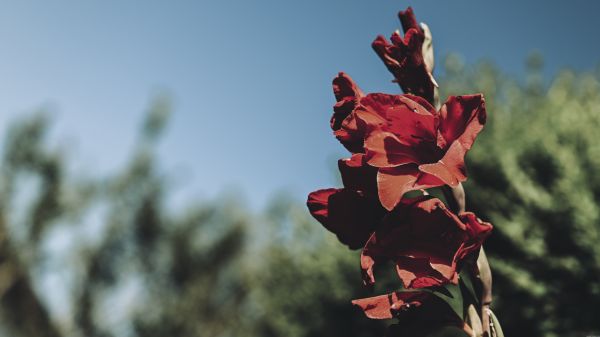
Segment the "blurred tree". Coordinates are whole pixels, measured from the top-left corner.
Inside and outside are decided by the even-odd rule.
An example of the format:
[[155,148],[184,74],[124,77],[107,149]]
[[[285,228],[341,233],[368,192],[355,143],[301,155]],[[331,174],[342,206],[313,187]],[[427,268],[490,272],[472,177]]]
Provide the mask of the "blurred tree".
[[[303,203],[279,194],[262,215],[250,212],[235,198],[226,197],[180,209],[168,208],[170,180],[162,171],[155,150],[169,117],[169,98],[159,97],[152,103],[131,156],[123,169],[108,177],[82,177],[72,171],[65,150],[47,145],[48,120],[41,115],[15,122],[6,135],[0,168],[0,336],[262,336],[310,337],[315,336],[382,336],[387,322],[371,321],[350,305],[350,300],[372,294],[361,286],[358,253],[349,251],[309,216]],[[494,306],[508,336],[581,336],[600,332],[595,309],[600,303],[600,174],[600,143],[595,140],[600,122],[600,74],[565,71],[549,82],[542,79],[543,62],[539,55],[528,60],[529,73],[523,82],[501,73],[487,62],[466,68],[455,55],[446,59],[442,98],[449,94],[484,92],[489,113],[488,125],[467,157],[470,177],[466,185],[468,207],[497,227],[487,244],[495,282]],[[382,277],[374,293],[379,294],[398,286],[393,275]],[[60,268],[48,250],[49,245],[68,247]],[[45,282],[54,273],[63,274],[65,295]],[[59,233],[68,233],[69,243],[56,243]]]
[[523,84],[500,73],[489,63],[482,63],[470,69],[462,69],[455,56],[447,59],[446,69],[447,75],[441,87],[447,90],[446,95],[478,91],[485,93],[489,115],[488,124],[467,158],[470,177],[466,184],[468,208],[495,224],[495,231],[486,244],[494,276],[494,304],[507,336],[580,336],[597,334],[600,330],[596,309],[600,304],[600,171],[600,144],[597,140],[600,123],[600,79],[592,73],[575,73],[566,69],[547,84],[542,78],[543,60],[539,54],[533,54],[527,62],[528,74]]

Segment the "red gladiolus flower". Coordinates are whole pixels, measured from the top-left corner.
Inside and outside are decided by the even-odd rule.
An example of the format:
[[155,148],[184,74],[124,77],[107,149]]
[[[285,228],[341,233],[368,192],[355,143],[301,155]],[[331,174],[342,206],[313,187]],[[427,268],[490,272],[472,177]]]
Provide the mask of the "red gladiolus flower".
[[417,198],[403,200],[394,211],[390,212],[368,240],[361,255],[361,266],[363,273],[363,279],[366,284],[371,285],[375,282],[373,271],[374,265],[380,260],[391,260],[395,262],[398,275],[402,281],[405,288],[419,288],[443,285],[449,283],[458,284],[458,265],[468,254],[478,250],[487,236],[492,231],[492,224],[480,221],[472,212],[465,212],[455,216],[439,199],[425,196]]
[[362,247],[380,222],[386,212],[380,204],[377,197],[376,177],[377,169],[365,164],[363,154],[355,154],[349,159],[340,160],[338,164],[345,188],[341,189],[330,188],[316,191],[309,194],[307,204],[310,212],[325,228],[337,235],[338,239],[352,249],[357,249]]
[[454,186],[467,179],[464,158],[486,121],[485,103],[482,95],[478,94],[474,95],[450,97],[438,113],[431,105],[421,98],[409,95],[370,94],[360,100],[355,110],[351,113],[363,130],[368,130],[364,143],[365,157],[369,165],[379,168],[377,179],[379,197],[382,204],[386,209],[391,210],[399,203],[405,193],[409,191],[445,185]]
[[354,153],[365,153],[369,165],[379,168],[379,173],[377,178],[379,194],[382,205],[389,210],[393,209],[407,191],[446,185],[455,186],[466,179],[466,171],[464,165],[464,157],[487,120],[483,95],[474,95],[450,97],[438,112],[422,97],[411,95],[394,95],[375,93],[365,96],[348,75],[341,73],[333,80],[335,96],[338,102],[334,107],[334,113],[331,119],[331,126],[336,136],[347,149]]
[[333,81],[333,90],[337,102],[334,106],[334,113],[331,119],[330,124],[336,138],[351,152],[356,153],[363,152],[364,130],[360,130],[356,120],[352,114],[357,106],[359,101],[364,95],[350,76],[341,71]]
[[389,294],[354,300],[351,302],[355,305],[361,308],[364,312],[366,316],[372,319],[389,319],[394,317],[403,311],[409,310],[412,308],[421,306],[431,295],[430,293],[415,291],[409,292],[394,292]]
[[[406,105],[413,109],[418,109],[421,116],[429,114],[428,109],[434,110],[428,102],[419,96],[409,95],[391,95],[376,93],[365,96],[351,77],[341,71],[333,81],[333,89],[337,102],[334,106],[334,111],[330,123],[336,137],[351,153],[364,153],[364,141],[370,126],[390,125],[391,129],[400,129],[411,126],[413,132],[419,133],[415,126],[407,124],[403,119],[405,115],[397,115],[401,107],[396,105]],[[420,119],[431,128],[433,121],[426,122],[427,115]],[[412,118],[418,118],[418,114]]]
[[412,8],[408,7],[406,11],[401,11],[398,15],[405,33],[403,39],[398,32],[394,32],[391,37],[391,44],[381,35],[376,38],[372,44],[373,48],[389,70],[394,76],[396,81],[401,87],[404,92],[414,94],[425,98],[432,103],[434,96],[434,90],[437,85],[432,75],[433,68],[429,70],[423,56],[423,43],[425,39],[425,33],[418,24],[413,13]]

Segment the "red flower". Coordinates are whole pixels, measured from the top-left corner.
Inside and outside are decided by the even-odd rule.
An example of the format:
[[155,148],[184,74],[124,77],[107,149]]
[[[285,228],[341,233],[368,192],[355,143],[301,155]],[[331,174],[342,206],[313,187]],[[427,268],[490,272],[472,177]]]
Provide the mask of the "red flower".
[[425,98],[432,103],[434,96],[434,90],[437,85],[432,75],[433,69],[429,69],[423,57],[423,44],[425,40],[425,33],[418,24],[416,20],[411,7],[408,7],[406,11],[400,11],[398,15],[405,33],[404,39],[398,32],[394,32],[391,37],[391,45],[383,36],[379,35],[372,44],[373,48],[389,70],[394,76],[396,81],[401,87],[404,92],[414,94]]
[[[427,109],[434,110],[427,101],[419,96],[409,95],[391,95],[376,93],[365,96],[351,77],[341,71],[333,81],[333,89],[337,102],[334,106],[334,111],[330,123],[336,137],[351,153],[364,153],[364,141],[370,127],[377,126],[389,125],[392,130],[401,129],[408,127],[412,127],[411,131],[419,133],[412,124],[406,122],[406,118],[417,118],[421,115],[430,115]],[[413,109],[418,109],[419,115],[409,114],[403,114],[400,105],[405,105]],[[433,127],[433,120],[427,116],[422,116],[421,121],[427,124],[428,127]],[[427,123],[425,119],[431,119]]]
[[389,210],[393,209],[407,191],[446,185],[455,186],[466,179],[466,171],[464,165],[464,157],[487,120],[483,95],[451,96],[438,112],[422,97],[407,94],[403,95],[393,95],[378,93],[369,94],[365,96],[348,75],[341,73],[333,81],[334,92],[338,101],[334,108],[334,113],[331,119],[331,126],[336,136],[347,149],[354,153],[365,153],[369,165],[379,168],[378,183],[379,197],[383,206]]
[[368,164],[379,169],[377,178],[379,198],[384,208],[391,210],[399,203],[403,195],[408,191],[445,185],[455,186],[466,179],[466,172],[464,158],[486,121],[486,114],[483,96],[479,94],[474,95],[450,97],[438,112],[426,101],[416,96],[406,95],[371,94],[361,99],[352,114],[362,129],[371,131],[363,133],[365,137],[364,148]]
[[338,239],[352,249],[357,249],[362,247],[380,222],[385,213],[377,198],[376,176],[378,170],[365,164],[362,154],[355,154],[349,159],[342,159],[338,163],[345,188],[341,189],[332,188],[319,190],[309,194],[307,204],[310,212],[325,228],[337,235]]
[[403,200],[394,211],[390,212],[368,240],[361,255],[361,267],[363,271],[363,279],[366,284],[371,285],[375,282],[373,271],[374,265],[381,260],[391,260],[395,262],[398,275],[402,281],[405,288],[421,288],[458,282],[458,265],[468,254],[479,249],[485,239],[492,229],[492,224],[480,221],[472,212],[465,212],[455,216],[438,198],[424,197]]
[[334,113],[331,119],[330,124],[336,138],[351,152],[356,153],[363,152],[364,130],[359,130],[356,119],[352,113],[356,108],[359,101],[364,95],[360,89],[354,82],[351,77],[341,71],[333,81],[333,90],[337,102],[334,106]]
[[409,292],[394,292],[389,294],[354,300],[351,302],[355,305],[361,308],[364,312],[366,316],[372,319],[389,319],[394,317],[403,311],[409,310],[413,308],[421,306],[431,295],[430,293],[415,291]]

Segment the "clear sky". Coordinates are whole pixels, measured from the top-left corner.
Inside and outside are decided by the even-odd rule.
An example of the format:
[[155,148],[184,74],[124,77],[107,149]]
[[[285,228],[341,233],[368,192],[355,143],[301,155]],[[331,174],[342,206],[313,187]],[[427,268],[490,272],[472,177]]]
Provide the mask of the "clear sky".
[[328,123],[334,101],[329,83],[339,70],[349,73],[365,91],[399,92],[390,82],[391,76],[371,49],[370,43],[377,34],[389,35],[398,25],[396,12],[412,4],[419,21],[428,23],[433,33],[437,57],[458,51],[469,64],[486,57],[509,73],[521,74],[526,56],[533,50],[539,50],[544,56],[548,75],[565,66],[581,70],[593,69],[600,62],[599,23],[600,2],[585,0],[557,1],[426,0],[412,1],[317,0],[125,1],[27,1],[2,1],[0,9],[0,125],[4,131],[9,121],[40,108],[46,108],[54,118],[53,140],[72,152],[72,158],[83,169],[106,174],[122,165],[130,152],[145,109],[155,93],[165,89],[171,93],[174,103],[174,114],[160,149],[161,164],[173,177],[180,199],[210,198],[221,191],[237,186],[253,207],[262,207],[275,190],[286,189],[300,199],[313,189],[331,186],[334,181],[332,170],[336,159],[346,153],[331,134]]

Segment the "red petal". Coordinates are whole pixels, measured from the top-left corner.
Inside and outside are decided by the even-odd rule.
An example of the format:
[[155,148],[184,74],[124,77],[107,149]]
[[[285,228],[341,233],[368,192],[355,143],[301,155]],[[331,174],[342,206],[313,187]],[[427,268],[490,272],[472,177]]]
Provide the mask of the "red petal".
[[471,212],[464,212],[459,215],[460,219],[465,223],[468,238],[463,246],[457,254],[457,259],[461,259],[468,254],[480,248],[484,241],[491,232],[493,228],[492,223],[484,222],[477,218],[475,214]]
[[[458,186],[459,180],[453,173],[442,161],[436,163],[430,164],[424,164],[419,166],[419,170],[426,173],[434,176],[445,183],[445,184],[453,187]],[[465,181],[463,179],[459,181]]]
[[406,31],[403,39],[398,32],[393,32],[390,39],[393,45],[390,49],[392,55],[397,54],[399,59],[401,58],[413,58],[418,59],[423,57],[420,55],[415,55],[416,53],[414,51],[420,50],[424,40],[424,35],[420,28],[410,29]]
[[363,147],[364,139],[364,133],[363,128],[358,126],[356,116],[356,111],[354,111],[344,119],[338,129],[334,131],[334,134],[346,149],[353,153],[359,153],[364,151]]
[[329,213],[328,204],[329,197],[334,194],[340,191],[339,189],[331,188],[319,190],[312,192],[308,195],[307,206],[312,216],[317,220],[323,224],[328,222]]
[[383,260],[390,259],[396,262],[396,270],[405,288],[417,288],[441,285],[448,283],[458,283],[457,263],[470,248],[472,241],[467,234],[467,226],[438,199],[425,196],[421,197],[402,200],[394,210],[386,215],[382,223],[371,236],[367,242],[361,254],[361,267],[365,284],[370,285],[375,282],[373,271],[374,265]]
[[370,166],[366,162],[363,154],[354,154],[350,159],[340,159],[338,162],[338,167],[340,171],[343,183],[345,188],[361,191],[374,196],[377,194],[377,168]]
[[424,142],[436,143],[436,129],[438,121],[437,116],[431,113],[430,106],[424,107],[417,101],[411,99],[412,95],[392,95],[376,93],[370,94],[361,99],[360,103],[365,109],[378,112],[376,113],[385,118],[385,130],[393,133],[406,144],[418,144]]
[[383,168],[379,169],[377,179],[380,203],[388,210],[392,210],[400,201],[405,193],[409,191],[434,187],[444,185],[444,182],[433,176],[424,174],[419,171],[417,166],[413,164],[409,164],[391,168]]
[[394,292],[390,294],[383,295],[367,298],[353,300],[352,303],[362,309],[367,317],[374,319],[388,319],[392,318],[402,311],[411,307],[419,307],[431,294],[415,291],[409,292]]
[[[431,103],[424,98],[422,97],[411,94],[404,94],[404,96],[416,102],[430,114],[436,117],[437,118],[439,114],[439,113]],[[437,126],[436,124],[436,128],[437,130]]]
[[484,222],[477,218],[475,214],[471,212],[463,212],[459,214],[459,217],[465,224],[470,237],[484,239],[491,232],[493,228],[492,224],[488,222]]
[[486,121],[485,101],[480,93],[475,95],[455,96],[450,97],[440,110],[440,115],[439,134],[437,143],[440,148],[447,149],[453,142],[458,140],[466,150],[470,149],[477,135],[481,130]]
[[365,158],[370,165],[381,168],[384,167],[393,167],[409,163],[418,163],[417,155],[413,146],[405,144],[393,134],[388,132],[372,132],[365,141],[364,145],[365,151]]
[[404,32],[407,32],[410,28],[420,29],[420,28],[414,15],[414,13],[411,7],[410,6],[404,11],[400,11],[398,14],[399,19],[400,19]]
[[368,286],[375,284],[375,278],[373,272],[373,268],[376,263],[374,256],[381,255],[381,252],[377,252],[377,246],[375,245],[375,241],[377,238],[375,234],[372,234],[365,245],[365,247],[361,253],[360,262],[363,283]]
[[385,116],[386,111],[383,109],[373,109],[363,106],[361,101],[361,105],[356,109],[354,113],[354,117],[356,120],[357,128],[363,132],[363,135],[372,130],[383,128],[387,123]]
[[387,68],[394,76],[397,82],[405,93],[411,93],[422,97],[432,103],[434,98],[435,82],[431,74],[428,70],[424,61],[422,48],[425,38],[425,33],[418,24],[410,7],[405,11],[401,11],[398,15],[402,24],[404,32],[404,39],[397,31],[391,35],[392,44],[389,44],[384,37],[379,36],[373,41],[372,46],[375,51]]
[[337,77],[333,81],[333,89],[337,102],[347,98],[359,98],[365,95],[363,93],[361,90],[348,74],[343,73],[345,72],[340,72]]
[[435,86],[436,86],[432,76],[427,69],[423,57],[422,48],[425,37],[423,31],[418,27],[406,29],[404,39],[397,33],[392,34],[392,44],[388,43],[384,37],[379,36],[373,41],[372,46],[374,50],[387,68],[394,76],[396,81],[401,87],[405,94],[411,93],[424,98],[429,102],[433,102]]
[[346,98],[339,101],[334,105],[333,110],[334,112],[330,120],[330,124],[331,128],[335,131],[339,129],[344,121],[352,112],[355,108],[357,104],[356,100],[353,98]]
[[396,259],[396,268],[398,275],[402,281],[405,288],[421,288],[442,285],[448,283],[448,279],[444,277],[430,265],[428,258],[415,258],[403,256]]
[[330,123],[332,129],[337,139],[351,152],[362,152],[364,133],[359,131],[352,115],[357,106],[359,100],[364,94],[347,74],[340,72],[337,77],[333,79],[333,88],[337,102],[334,106],[334,112],[331,118]]
[[400,67],[400,63],[398,61],[391,57],[389,50],[392,46],[383,35],[378,35],[372,43],[372,47],[376,53],[392,73],[394,72],[390,69],[395,69]]
[[312,215],[327,229],[337,235],[338,239],[352,249],[357,249],[362,247],[365,243],[374,229],[374,226],[380,222],[382,215],[382,211],[377,202],[370,198],[366,197],[361,193],[356,191],[345,189],[325,189],[310,193],[308,197],[307,205]]

